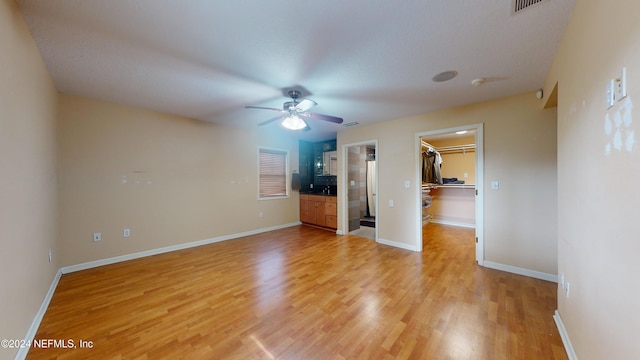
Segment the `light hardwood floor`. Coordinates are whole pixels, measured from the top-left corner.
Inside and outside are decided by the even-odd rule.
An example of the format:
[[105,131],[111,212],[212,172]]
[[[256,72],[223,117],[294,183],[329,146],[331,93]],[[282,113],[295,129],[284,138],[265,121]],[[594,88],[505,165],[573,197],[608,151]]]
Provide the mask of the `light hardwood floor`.
[[91,269],[62,276],[35,339],[73,339],[76,346],[81,339],[93,341],[93,348],[57,349],[31,349],[28,359],[72,358],[129,359],[187,358],[192,359],[543,359],[567,359],[552,317],[556,304],[556,284],[480,267],[474,263],[474,230],[429,224],[424,229],[424,253],[417,253],[378,244],[371,240],[351,235],[337,236],[331,232],[306,226],[300,226],[214,244]]

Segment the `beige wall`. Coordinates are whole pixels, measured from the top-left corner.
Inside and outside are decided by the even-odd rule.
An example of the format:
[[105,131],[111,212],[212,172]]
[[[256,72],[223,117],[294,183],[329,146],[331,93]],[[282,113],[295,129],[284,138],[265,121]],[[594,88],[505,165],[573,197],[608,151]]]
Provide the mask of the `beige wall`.
[[[293,191],[288,199],[257,200],[257,168],[258,146],[289,150],[290,172],[298,167],[298,140],[283,137],[279,127],[259,128],[261,132],[227,127],[174,116],[67,95],[61,95],[59,128],[60,240],[63,253],[62,265],[71,265],[158,248],[245,232],[299,221],[298,193]],[[93,232],[102,232],[102,242],[92,242]],[[123,228],[131,228],[131,238],[122,238]]]
[[[443,162],[441,169],[441,174],[443,178],[457,178],[466,182],[464,184],[475,184],[475,149],[469,149],[471,150],[445,152],[441,152],[441,155]],[[471,144],[475,144],[475,138],[471,137],[437,140],[429,140],[428,137],[422,137],[430,144],[437,148],[449,146],[455,146]],[[466,179],[464,176],[465,172],[468,176]]]
[[469,227],[475,227],[475,190],[471,188],[453,188],[439,187],[431,190],[432,201],[430,206],[427,211],[432,217],[432,222]]
[[[556,275],[557,268],[556,233],[556,109],[542,110],[542,102],[536,99],[533,92],[504,99],[380,123],[364,127],[356,127],[338,132],[338,149],[344,144],[377,139],[379,143],[377,156],[379,173],[379,235],[381,239],[411,246],[416,244],[419,235],[416,230],[419,219],[416,215],[416,191],[414,182],[418,175],[416,141],[417,133],[472,124],[484,123],[484,134],[485,154],[484,165],[485,189],[484,216],[485,260],[493,262]],[[490,190],[490,180],[500,180],[500,191]],[[404,180],[411,180],[411,189],[405,189]],[[339,229],[344,230],[343,218],[339,217]],[[394,200],[395,208],[388,207],[389,200]]]
[[[640,103],[640,2],[633,0],[614,0],[610,1],[578,1],[548,77],[545,92],[558,83],[558,222],[559,270],[570,284],[570,294],[568,299],[563,289],[559,289],[559,312],[579,359],[625,359],[638,358],[640,347],[637,337],[640,332],[640,262],[638,258],[640,251],[640,182],[640,115],[637,108]],[[608,111],[605,106],[605,84],[626,66],[627,72],[628,98]],[[616,134],[619,130],[620,144],[617,148]]]
[[[1,0],[0,5],[0,78],[0,245],[0,310],[0,339],[23,339],[39,308],[57,270],[59,254],[56,245],[56,153],[55,148],[56,100],[57,94],[33,40],[13,0]],[[0,358],[12,358],[17,350],[0,348]],[[52,250],[53,262],[48,261],[48,250]]]
[[[416,243],[415,190],[403,188],[404,180],[416,180],[415,133],[475,123],[485,123],[485,260],[556,274],[556,235],[558,269],[572,285],[569,299],[559,289],[559,310],[580,359],[632,358],[640,352],[635,336],[640,332],[640,289],[635,278],[640,271],[640,228],[636,224],[638,219],[640,160],[638,144],[626,139],[638,139],[637,110],[631,106],[640,92],[640,23],[636,22],[640,4],[633,0],[579,1],[544,87],[547,95],[558,82],[557,217],[556,212],[556,109],[540,110],[541,104],[530,94],[340,131],[337,145],[378,139],[379,195],[379,229],[381,238],[408,245]],[[59,147],[60,194],[59,229],[56,208],[56,94],[28,30],[12,0],[0,1],[0,53],[4,54],[0,68],[0,223],[3,230],[0,263],[2,278],[0,338],[22,338],[38,309],[58,267],[92,260],[297,221],[297,192],[288,200],[256,201],[256,145],[291,149],[291,169],[297,169],[297,142],[266,137],[162,114],[64,95],[60,98]],[[604,108],[604,85],[626,65],[629,97],[609,111]],[[93,244],[90,234],[101,230],[104,241]],[[132,237],[125,240],[120,235],[123,227],[132,228]],[[490,180],[500,180],[500,191],[489,190]],[[623,140],[619,151],[616,147],[617,123]],[[0,348],[0,357],[11,357],[15,351]],[[47,261],[47,250],[53,250],[53,264]],[[606,32],[614,22],[618,24],[613,33]],[[386,206],[390,199],[396,200],[394,209]],[[61,246],[57,247],[55,232],[59,231]],[[224,155],[231,153],[236,161],[229,162]]]

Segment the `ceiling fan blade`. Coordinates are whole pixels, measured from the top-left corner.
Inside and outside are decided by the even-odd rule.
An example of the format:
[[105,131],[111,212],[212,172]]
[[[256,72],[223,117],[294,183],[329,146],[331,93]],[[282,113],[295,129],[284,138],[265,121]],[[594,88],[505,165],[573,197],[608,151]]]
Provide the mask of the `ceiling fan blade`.
[[311,130],[310,126],[307,124],[307,126],[300,131],[302,131],[306,132]]
[[318,104],[314,101],[309,99],[303,99],[302,101],[295,106],[295,109],[300,112],[304,112],[308,110],[317,105]]
[[270,123],[276,121],[284,119],[286,117],[286,113],[285,115],[281,115],[276,117],[262,122],[258,124],[258,126],[262,126]]
[[314,119],[327,121],[335,123],[340,124],[343,122],[343,118],[337,117],[322,114],[314,113],[306,112],[308,113],[299,114],[301,115],[312,118]]
[[250,109],[256,109],[271,110],[276,111],[283,112],[283,109],[267,107],[251,106],[245,106],[245,108]]

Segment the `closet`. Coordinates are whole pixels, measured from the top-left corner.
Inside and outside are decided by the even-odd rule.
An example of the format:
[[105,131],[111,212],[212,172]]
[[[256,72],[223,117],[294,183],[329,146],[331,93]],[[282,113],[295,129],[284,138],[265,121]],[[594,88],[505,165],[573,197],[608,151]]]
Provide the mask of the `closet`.
[[462,135],[454,133],[421,138],[422,176],[422,225],[426,226],[430,222],[467,227],[475,227],[475,135],[472,131]]

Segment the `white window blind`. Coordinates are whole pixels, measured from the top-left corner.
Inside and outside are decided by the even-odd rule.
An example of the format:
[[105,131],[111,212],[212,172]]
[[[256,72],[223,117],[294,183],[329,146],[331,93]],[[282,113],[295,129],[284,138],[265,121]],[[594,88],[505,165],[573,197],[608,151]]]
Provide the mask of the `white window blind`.
[[287,196],[287,152],[284,151],[260,148],[259,151],[259,199]]

